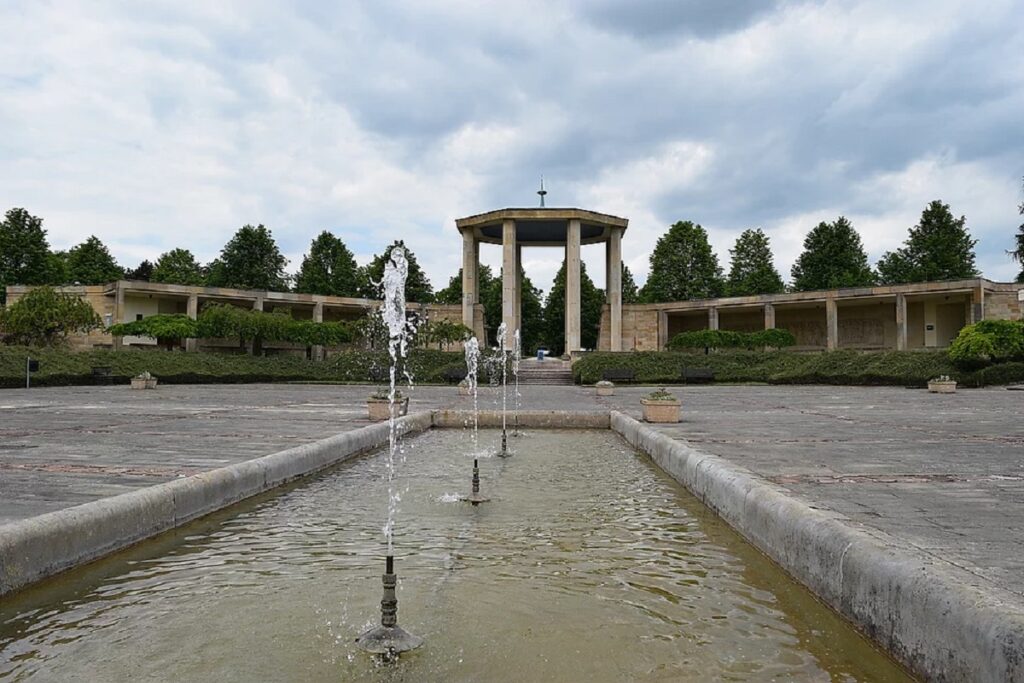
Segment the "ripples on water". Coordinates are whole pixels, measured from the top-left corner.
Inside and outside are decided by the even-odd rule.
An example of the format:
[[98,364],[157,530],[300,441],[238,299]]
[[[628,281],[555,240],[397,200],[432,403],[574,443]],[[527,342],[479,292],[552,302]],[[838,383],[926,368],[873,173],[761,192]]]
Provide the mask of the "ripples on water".
[[[356,635],[379,619],[382,525],[387,503],[383,457],[363,457],[279,494],[263,496],[0,603],[0,681],[129,680],[249,681],[426,680],[507,681],[736,680],[875,681],[905,678],[896,667],[729,530],[694,499],[610,432],[535,431],[513,441],[514,457],[481,460],[482,491],[493,501],[475,508],[451,499],[469,491],[472,461],[465,432],[436,430],[409,440],[396,482],[404,489],[396,524],[400,624],[428,641],[393,667],[379,668],[351,644]],[[497,443],[496,433],[481,431],[481,444]]]

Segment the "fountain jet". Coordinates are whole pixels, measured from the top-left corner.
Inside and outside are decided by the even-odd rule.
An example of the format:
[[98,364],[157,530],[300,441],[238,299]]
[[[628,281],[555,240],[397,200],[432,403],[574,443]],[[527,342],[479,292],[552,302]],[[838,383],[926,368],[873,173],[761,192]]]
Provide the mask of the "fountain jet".
[[463,501],[470,502],[472,505],[476,506],[484,502],[488,502],[490,499],[480,494],[480,482],[478,460],[475,458],[473,462],[472,487],[471,495],[463,497]]
[[418,648],[423,644],[423,639],[404,630],[397,623],[397,596],[396,592],[397,576],[394,572],[394,558],[389,553],[386,557],[386,569],[383,575],[383,597],[381,601],[381,625],[365,632],[356,638],[356,645],[365,651],[381,656],[384,661],[395,661],[399,654]]

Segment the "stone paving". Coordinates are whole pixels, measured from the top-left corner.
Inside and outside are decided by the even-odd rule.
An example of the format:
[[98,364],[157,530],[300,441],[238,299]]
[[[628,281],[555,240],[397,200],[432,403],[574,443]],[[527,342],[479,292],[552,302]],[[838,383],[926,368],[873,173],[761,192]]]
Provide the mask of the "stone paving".
[[[780,485],[813,506],[839,512],[871,533],[883,532],[920,551],[973,572],[980,583],[991,582],[1024,596],[1024,427],[1024,393],[1002,389],[970,390],[946,396],[899,388],[712,386],[673,388],[684,402],[682,423],[661,428],[701,450],[725,457]],[[172,385],[142,392],[122,387],[82,387],[0,391],[0,524],[269,453],[368,424],[363,401],[372,389],[364,386],[296,385]],[[619,387],[614,397],[597,398],[592,388],[522,386],[523,407],[534,409],[618,409],[639,417],[639,399],[649,388]],[[415,387],[410,410],[444,407],[469,408],[472,402],[451,387]],[[501,408],[495,389],[484,388],[480,408]]]

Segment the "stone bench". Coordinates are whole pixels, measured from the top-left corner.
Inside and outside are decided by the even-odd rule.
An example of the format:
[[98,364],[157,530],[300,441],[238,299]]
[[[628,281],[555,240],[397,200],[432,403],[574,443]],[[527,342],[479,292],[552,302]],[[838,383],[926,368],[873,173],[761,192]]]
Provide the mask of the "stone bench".
[[619,382],[631,382],[636,380],[636,374],[634,370],[626,368],[611,368],[602,371],[602,378],[604,381]]
[[710,368],[690,368],[684,367],[681,372],[680,379],[683,383],[694,384],[705,384],[714,382],[714,371]]

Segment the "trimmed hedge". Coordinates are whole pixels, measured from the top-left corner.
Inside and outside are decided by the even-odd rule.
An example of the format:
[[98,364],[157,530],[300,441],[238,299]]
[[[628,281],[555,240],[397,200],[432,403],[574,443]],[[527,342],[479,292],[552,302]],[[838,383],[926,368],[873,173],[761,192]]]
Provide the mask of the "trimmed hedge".
[[[244,383],[301,381],[324,382],[377,383],[386,378],[390,362],[386,352],[348,351],[332,355],[324,362],[313,362],[301,357],[286,355],[255,357],[240,354],[171,352],[154,350],[123,351],[99,350],[73,352],[66,348],[32,348],[20,346],[0,347],[0,387],[24,387],[26,356],[40,360],[40,371],[32,375],[32,386],[88,385],[93,383],[92,367],[110,367],[112,382],[128,383],[133,376],[149,370],[162,383]],[[464,367],[463,353],[416,349],[409,354],[408,367],[416,383],[445,383],[444,372],[454,367]]]
[[682,368],[711,368],[717,382],[750,382],[780,384],[808,384],[925,386],[928,380],[946,374],[966,386],[980,386],[1024,381],[1024,363],[1004,363],[973,372],[955,367],[944,350],[928,351],[869,353],[842,350],[827,353],[763,352],[732,351],[705,355],[674,352],[591,353],[584,356],[572,366],[577,383],[591,384],[601,379],[604,369],[631,368],[636,374],[637,382],[648,384],[666,384],[681,383]]
[[727,330],[711,330],[707,329],[683,332],[676,334],[667,345],[670,350],[680,351],[700,349],[755,349],[767,347],[783,348],[795,345],[796,341],[795,336],[787,329],[772,328],[753,332],[743,332]]

